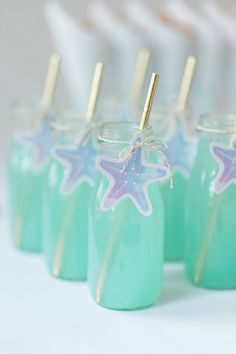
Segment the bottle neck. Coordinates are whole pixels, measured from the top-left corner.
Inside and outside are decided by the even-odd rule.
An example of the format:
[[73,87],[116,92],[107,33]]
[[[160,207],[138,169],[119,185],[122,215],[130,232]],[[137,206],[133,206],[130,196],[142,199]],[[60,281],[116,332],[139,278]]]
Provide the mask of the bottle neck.
[[120,156],[121,151],[128,147],[133,139],[136,135],[141,134],[144,140],[145,139],[149,138],[150,140],[153,136],[153,131],[151,127],[149,127],[143,130],[140,130],[138,124],[132,121],[126,121],[122,122],[118,122],[106,123],[100,126],[98,133],[98,140],[100,147],[100,154],[116,158]]
[[181,112],[177,112],[178,102],[178,98],[173,98],[165,102],[162,102],[153,109],[152,114],[150,119],[153,123],[154,132],[159,136],[164,137],[167,135],[174,133],[177,127],[179,122],[183,121],[186,132],[189,136],[196,136],[196,127],[197,117],[194,111],[191,106],[192,105],[187,105],[185,109]]
[[10,116],[13,122],[14,130],[15,132],[20,131],[28,132],[32,133],[39,130],[44,120],[51,121],[56,114],[56,111],[54,107],[49,107],[46,109],[42,107],[39,100],[33,99],[26,99],[26,100],[15,102],[11,107],[10,112]]
[[67,111],[57,117],[51,122],[51,126],[53,130],[53,141],[54,145],[70,146],[74,146],[78,145],[80,141],[90,135],[93,135],[95,130],[95,125],[93,125],[93,122],[87,122],[84,116],[80,116],[77,112],[71,111]]
[[204,114],[199,117],[197,125],[197,130],[199,134],[199,141],[204,140],[204,141],[208,140],[210,142],[216,142],[226,144],[232,144],[234,140],[236,140],[236,115],[226,114],[211,113],[209,114]]

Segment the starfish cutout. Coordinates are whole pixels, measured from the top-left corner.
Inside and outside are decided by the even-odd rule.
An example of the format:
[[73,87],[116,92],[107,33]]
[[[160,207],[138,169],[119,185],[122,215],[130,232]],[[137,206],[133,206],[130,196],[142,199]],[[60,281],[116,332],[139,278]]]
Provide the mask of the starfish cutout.
[[220,193],[224,191],[230,184],[235,183],[236,183],[236,149],[235,144],[233,144],[233,148],[218,144],[214,144],[211,146],[211,150],[219,165],[220,169],[215,181],[215,193]]
[[[143,148],[140,144],[134,150],[126,161],[122,161],[119,159],[110,158],[102,156],[97,159],[97,169],[109,179],[109,187],[105,194],[100,208],[104,211],[109,209],[114,206],[123,199],[128,197],[132,200],[136,207],[143,215],[148,216],[152,214],[152,207],[148,193],[148,185],[153,182],[162,180],[169,177],[169,170],[156,164],[145,162]],[[142,142],[143,138],[142,135],[138,134],[131,140],[130,145],[133,146]]]
[[197,145],[197,139],[190,137],[185,136],[187,135],[185,129],[183,120],[178,120],[177,125],[176,132],[172,136],[167,142],[167,146],[166,154],[169,162],[172,167],[173,171],[175,170],[180,172],[185,178],[189,177],[192,169],[195,157]]
[[22,142],[32,147],[33,151],[34,151],[35,157],[33,164],[33,169],[36,173],[37,172],[41,171],[44,166],[45,166],[49,159],[50,152],[52,147],[52,130],[50,126],[49,119],[45,118],[42,123],[42,125],[39,131],[33,134],[20,134],[16,137],[22,144]]
[[96,174],[95,163],[97,152],[93,144],[92,137],[89,136],[82,145],[65,149],[60,148],[56,148],[53,150],[53,154],[57,159],[61,161],[66,168],[66,175],[62,183],[61,187],[61,191],[66,194],[71,193],[77,185],[84,181],[92,185],[94,184],[95,174]]

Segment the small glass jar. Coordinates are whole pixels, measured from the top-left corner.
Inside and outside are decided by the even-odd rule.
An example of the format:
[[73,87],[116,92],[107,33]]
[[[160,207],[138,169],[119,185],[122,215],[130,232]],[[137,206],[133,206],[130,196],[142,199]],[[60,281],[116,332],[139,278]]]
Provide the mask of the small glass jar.
[[153,126],[157,136],[163,139],[167,145],[166,153],[168,161],[172,168],[173,178],[173,188],[171,189],[167,180],[160,185],[165,207],[165,222],[164,253],[164,257],[166,261],[179,261],[184,259],[185,218],[186,207],[185,203],[186,199],[186,191],[189,179],[195,160],[197,145],[197,139],[195,126],[196,124],[196,117],[192,109],[188,106],[182,113],[177,113],[176,107],[178,102],[177,99],[172,99],[164,104],[164,101],[160,107],[157,106],[157,111],[153,111],[152,116]]
[[33,99],[23,101],[18,102],[12,106],[11,113],[14,124],[14,133],[10,149],[8,163],[9,198],[10,214],[10,224],[11,232],[15,245],[19,248],[28,251],[38,252],[42,250],[43,204],[42,191],[44,187],[45,180],[47,173],[49,158],[49,154],[51,147],[51,135],[50,120],[55,114],[52,108],[43,111],[39,103]]
[[[152,210],[149,215],[144,215],[136,205],[132,192],[119,198],[116,203],[107,207],[105,199],[109,198],[107,193],[110,183],[121,183],[117,180],[109,181],[106,174],[99,172],[96,181],[90,202],[89,225],[89,250],[88,281],[91,293],[96,302],[102,306],[109,308],[123,310],[129,310],[148,307],[156,302],[160,295],[162,286],[163,256],[164,208],[159,186],[157,182],[149,184],[147,190]],[[115,163],[120,161],[122,152],[126,151],[131,141],[140,131],[136,122],[126,122],[108,123],[102,125],[99,131],[100,155],[97,161],[97,167],[102,158],[106,161]],[[157,152],[144,145],[142,149],[146,161],[156,163],[160,160]],[[126,164],[118,168],[118,172],[124,178],[128,173]],[[152,128],[149,127],[143,131],[143,139],[152,137]],[[138,166],[138,162],[133,166],[134,170]],[[119,194],[119,190],[115,192],[114,197]],[[130,182],[124,181],[125,184]]]
[[196,161],[189,183],[188,187],[186,211],[186,242],[185,259],[187,274],[190,281],[197,286],[206,288],[219,289],[236,288],[236,259],[235,254],[236,246],[235,223],[236,191],[236,150],[235,146],[236,132],[236,116],[212,113],[201,115],[197,126],[199,133],[199,143]]
[[96,129],[91,125],[86,124],[84,117],[79,117],[75,112],[66,112],[54,122],[52,124],[54,135],[53,147],[51,155],[47,185],[47,192],[45,200],[45,223],[44,254],[50,271],[54,276],[70,280],[86,280],[87,275],[88,204],[91,192],[94,182],[94,175],[96,171],[95,162],[97,153],[96,138]]

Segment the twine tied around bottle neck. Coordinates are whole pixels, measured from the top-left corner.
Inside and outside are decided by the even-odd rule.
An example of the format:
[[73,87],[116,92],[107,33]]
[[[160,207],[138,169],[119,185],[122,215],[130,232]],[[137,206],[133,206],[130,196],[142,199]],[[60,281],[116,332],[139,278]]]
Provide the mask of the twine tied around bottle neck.
[[119,158],[124,165],[122,171],[123,173],[128,163],[128,162],[138,148],[142,148],[146,147],[152,150],[155,150],[161,157],[164,163],[164,164],[169,171],[170,177],[170,189],[173,189],[174,185],[172,168],[165,153],[165,151],[168,147],[166,143],[160,139],[156,139],[152,137],[146,137],[139,141],[133,142],[131,143],[120,152],[119,157]]

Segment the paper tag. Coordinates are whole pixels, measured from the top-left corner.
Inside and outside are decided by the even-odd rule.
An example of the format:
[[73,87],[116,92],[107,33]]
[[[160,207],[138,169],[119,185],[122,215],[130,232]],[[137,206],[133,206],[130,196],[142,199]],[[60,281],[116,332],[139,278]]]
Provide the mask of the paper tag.
[[49,119],[45,118],[42,123],[41,127],[38,131],[31,134],[29,133],[20,133],[16,134],[15,139],[28,147],[30,146],[34,153],[34,159],[32,167],[34,173],[40,173],[47,164],[49,160],[50,153],[52,146],[52,130],[50,126]]
[[152,163],[146,161],[144,156],[143,145],[143,138],[142,134],[138,134],[133,137],[127,150],[129,152],[126,159],[118,159],[102,156],[97,159],[97,169],[109,180],[109,186],[101,203],[101,210],[106,211],[112,208],[126,198],[130,198],[140,213],[145,216],[149,216],[152,214],[153,210],[148,191],[148,185],[155,182],[165,179],[169,177],[169,170],[165,167]]
[[72,193],[77,186],[83,182],[87,182],[91,187],[94,183],[96,172],[95,163],[97,154],[97,150],[90,135],[81,145],[64,148],[53,148],[53,156],[62,163],[65,167],[65,176],[61,185],[61,192],[64,194],[68,194]]
[[226,188],[232,184],[236,184],[236,144],[235,141],[233,145],[232,143],[232,147],[224,145],[218,144],[211,144],[211,152],[214,159],[215,159],[219,166],[219,171],[217,176],[214,182],[214,192],[217,193],[222,193]]

